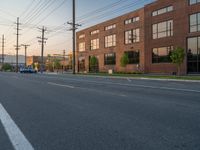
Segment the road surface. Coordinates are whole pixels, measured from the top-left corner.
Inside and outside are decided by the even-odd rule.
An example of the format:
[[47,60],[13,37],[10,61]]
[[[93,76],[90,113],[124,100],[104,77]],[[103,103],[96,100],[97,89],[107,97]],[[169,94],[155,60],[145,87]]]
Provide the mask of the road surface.
[[154,81],[131,79],[118,79],[65,75],[53,75],[4,73],[0,73],[0,149],[5,150],[102,150],[200,150],[200,83],[161,81]]

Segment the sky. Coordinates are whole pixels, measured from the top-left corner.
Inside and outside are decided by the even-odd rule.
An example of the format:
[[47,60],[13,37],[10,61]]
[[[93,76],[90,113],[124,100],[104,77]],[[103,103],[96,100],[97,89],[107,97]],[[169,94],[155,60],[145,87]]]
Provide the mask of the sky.
[[[41,46],[38,42],[37,37],[41,36],[40,28],[44,26],[47,30],[45,33],[45,37],[49,39],[46,41],[44,53],[45,55],[50,54],[62,54],[63,50],[70,51],[72,48],[72,37],[70,27],[71,26],[66,23],[71,21],[72,15],[72,0],[0,0],[0,39],[2,42],[2,35],[5,34],[5,54],[13,55],[17,54],[14,45],[16,45],[16,23],[18,16],[20,21],[19,40],[19,44],[26,44],[30,45],[28,48],[28,56],[37,55],[41,55]],[[113,18],[135,10],[142,7],[146,4],[150,3],[155,0],[76,0],[76,22],[82,25],[78,30],[80,30]],[[19,51],[19,54],[24,55],[24,49],[22,46]],[[0,48],[0,55],[1,53],[1,46]]]

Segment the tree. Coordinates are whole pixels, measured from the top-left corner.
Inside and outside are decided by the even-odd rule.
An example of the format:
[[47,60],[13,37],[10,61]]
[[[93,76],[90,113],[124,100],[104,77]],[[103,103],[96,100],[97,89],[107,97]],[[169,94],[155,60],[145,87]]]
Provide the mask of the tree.
[[7,63],[6,63],[2,66],[2,70],[5,71],[12,71],[13,69],[12,65]]
[[128,54],[126,53],[124,53],[120,60],[120,63],[121,67],[126,67],[129,62]]
[[55,59],[54,61],[54,65],[55,69],[60,69],[61,68],[61,64],[59,59]]
[[36,67],[35,63],[32,63],[32,68],[35,69]]
[[172,61],[173,64],[176,64],[177,68],[177,72],[179,76],[180,74],[180,70],[182,62],[183,63],[185,56],[185,52],[183,48],[179,47],[176,48],[176,49],[171,52],[171,56],[170,57]]
[[90,65],[91,71],[95,71],[96,72],[97,71],[98,59],[94,56],[93,55],[90,59],[90,63],[89,61]]

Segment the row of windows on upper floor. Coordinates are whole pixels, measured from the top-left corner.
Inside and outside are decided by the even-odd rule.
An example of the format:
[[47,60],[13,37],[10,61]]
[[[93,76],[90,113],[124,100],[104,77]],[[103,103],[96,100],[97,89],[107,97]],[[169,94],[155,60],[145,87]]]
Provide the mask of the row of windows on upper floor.
[[[139,17],[135,17],[130,19],[125,20],[124,24],[127,24],[125,25],[139,21]],[[116,24],[113,24],[105,27],[105,31],[109,30],[114,29],[116,28]],[[90,32],[90,35],[94,35],[99,33],[101,31],[97,29],[98,30],[94,30]],[[85,34],[81,34],[80,36],[79,34],[79,39],[85,38]]]
[[[152,25],[152,38],[155,39],[163,38],[165,37],[169,37],[173,36],[173,20],[170,20],[155,24]],[[130,44],[138,42],[140,42],[140,30],[138,27],[137,29],[133,29],[131,30],[125,31],[124,36],[124,43],[126,44]],[[112,34],[114,35],[105,36],[104,42],[105,44],[105,48],[116,46],[116,34]],[[90,50],[94,50],[99,49],[100,45],[99,38],[95,39],[92,39],[90,45]],[[81,42],[80,44],[79,42],[79,51],[85,51],[86,49],[86,47],[85,42]]]
[[[125,31],[125,44],[129,44],[133,43],[140,42],[140,30],[138,27],[137,29],[133,29],[131,30]],[[106,48],[111,47],[117,46],[116,45],[116,34],[112,34],[114,35],[105,36],[104,40],[105,46]],[[95,39],[92,39],[90,42],[90,50],[94,50],[99,49],[100,45],[99,38]],[[79,42],[79,51],[85,51],[86,49],[86,47],[85,42],[81,42],[80,44]]]
[[200,3],[200,0],[189,0],[189,4],[191,5],[195,4]]
[[[167,21],[166,21],[155,24],[152,25],[152,37],[153,39],[157,39],[166,37],[170,37],[173,36],[173,20],[169,20]],[[131,30],[125,31],[125,44],[129,44],[137,42],[141,41],[140,40],[140,30],[138,27],[137,29],[133,29]],[[189,23],[190,33],[197,32],[199,32],[200,30],[200,13],[196,13],[189,16]],[[116,35],[110,35],[105,37],[105,47],[107,47],[116,46]],[[91,40],[91,50],[98,49],[99,47],[99,39],[93,39],[95,40]],[[84,45],[83,42],[80,47],[81,51],[85,51]]]

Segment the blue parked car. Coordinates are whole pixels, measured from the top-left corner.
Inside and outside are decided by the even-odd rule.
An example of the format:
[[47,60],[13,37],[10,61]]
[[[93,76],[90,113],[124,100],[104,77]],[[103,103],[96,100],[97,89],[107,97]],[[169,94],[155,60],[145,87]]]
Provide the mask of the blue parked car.
[[32,68],[26,68],[28,67],[24,68],[20,68],[20,73],[37,73],[37,71],[36,70]]

